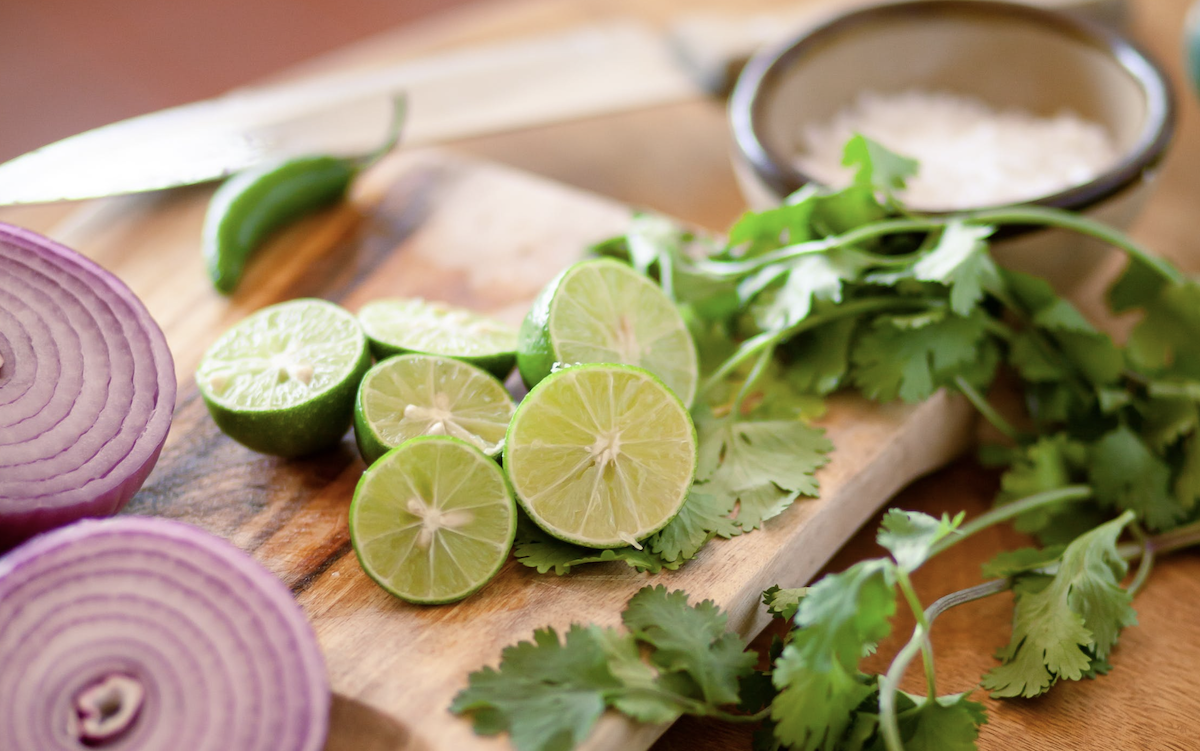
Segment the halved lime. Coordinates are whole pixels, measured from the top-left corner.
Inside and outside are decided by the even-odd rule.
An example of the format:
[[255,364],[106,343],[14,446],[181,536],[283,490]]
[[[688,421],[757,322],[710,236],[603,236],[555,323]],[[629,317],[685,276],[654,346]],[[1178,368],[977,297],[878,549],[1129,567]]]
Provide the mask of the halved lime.
[[677,515],[691,486],[697,458],[696,434],[690,415],[678,397],[647,369],[609,363],[566,367],[546,377],[520,403],[510,425],[504,447],[504,463],[519,501],[532,519],[548,533],[560,539],[593,548],[629,546],[661,529]]
[[391,298],[374,301],[365,305],[358,313],[359,320],[371,343],[371,347],[377,360],[411,352],[446,356],[472,363],[503,379],[511,372],[515,360],[516,332],[512,327],[469,310],[438,302],[428,302],[418,298],[408,299]]
[[456,601],[476,592],[495,575],[507,559],[515,534],[517,513],[510,488],[497,463],[472,446],[454,437],[416,437],[384,455],[361,476],[349,512],[349,529],[352,543],[363,571],[391,594],[410,602],[432,604]]
[[300,456],[337,444],[350,426],[358,384],[371,362],[367,339],[353,315],[334,304],[318,299],[299,299],[264,308],[239,322],[214,343],[203,356],[195,376],[199,391],[219,428],[233,439],[256,451],[283,456]]
[[578,263],[565,270],[540,293],[519,331],[518,348],[518,367],[527,385],[533,386],[548,375],[556,363],[569,364],[603,362],[640,366],[654,373],[688,405],[695,395],[698,372],[697,352],[690,334],[677,308],[657,284],[627,265],[610,259],[595,259]]
[[371,368],[361,382],[355,406],[354,426],[356,439],[365,462],[371,464],[389,450],[412,438],[423,435],[448,435],[467,441],[491,457],[498,454],[515,407],[511,396],[497,379],[485,371],[470,364],[449,358],[430,355],[410,354],[388,358]]

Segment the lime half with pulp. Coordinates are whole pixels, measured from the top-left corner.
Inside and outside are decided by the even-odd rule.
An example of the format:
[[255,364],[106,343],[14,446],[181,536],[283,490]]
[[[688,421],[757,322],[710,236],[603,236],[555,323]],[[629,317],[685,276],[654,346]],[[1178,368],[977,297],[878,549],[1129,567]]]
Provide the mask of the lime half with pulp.
[[239,322],[212,345],[202,358],[195,376],[199,391],[218,427],[231,438],[256,451],[282,456],[300,456],[337,444],[350,426],[358,384],[371,362],[366,337],[352,314],[334,304],[319,299],[299,299],[264,308]]
[[421,437],[410,440],[386,454],[364,473],[358,484],[348,515],[351,540],[363,571],[391,594],[412,603],[433,604],[451,602],[467,597],[491,580],[507,559],[516,532],[516,511],[510,487],[498,465],[473,446],[452,437]]
[[382,360],[390,356],[412,352],[445,356],[469,362],[504,380],[511,371],[515,362],[516,332],[512,327],[469,310],[437,302],[428,302],[421,299],[406,299],[392,298],[373,301],[364,306],[358,313],[359,320],[370,341],[376,359]]
[[490,456],[498,454],[515,406],[509,393],[495,377],[481,369],[464,362],[440,356],[409,354],[389,358],[375,365],[361,381],[356,402],[354,423],[356,439],[365,462],[371,464],[389,450],[412,438],[422,435],[447,435],[467,441]]
[[654,282],[625,264],[606,258],[577,263],[566,270],[540,293],[520,329],[518,343],[518,366],[526,384],[532,386],[546,377],[557,363],[565,364],[606,362],[640,366],[654,373],[688,405],[695,395],[698,376],[697,352],[690,334],[676,306]]
[[558,539],[594,548],[629,546],[661,529],[677,515],[691,486],[697,458],[696,434],[689,414],[680,399],[655,376],[642,368],[608,363],[567,367],[546,377],[520,403],[509,427],[504,450],[504,464],[521,505],[539,526]]

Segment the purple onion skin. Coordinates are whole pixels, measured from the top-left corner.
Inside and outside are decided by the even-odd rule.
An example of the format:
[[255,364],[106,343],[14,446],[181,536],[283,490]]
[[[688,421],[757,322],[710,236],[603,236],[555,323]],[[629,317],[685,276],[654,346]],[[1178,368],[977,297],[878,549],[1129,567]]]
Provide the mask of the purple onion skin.
[[[25,336],[24,345],[33,350],[33,357],[14,358],[17,340],[6,338],[5,325],[0,325],[0,387],[0,553],[39,533],[85,517],[107,517],[121,510],[143,484],[158,460],[169,430],[176,397],[174,363],[164,335],[139,299],[118,278],[76,252],[28,230],[0,223],[0,324],[9,321],[10,336]],[[121,456],[84,468],[90,474],[71,488],[49,487],[69,473],[82,471],[77,457],[68,457],[69,445],[55,453],[39,454],[29,461],[5,462],[5,452],[12,454],[21,447],[5,441],[5,432],[13,430],[4,409],[19,402],[24,393],[15,393],[22,368],[38,368],[45,359],[59,356],[58,348],[70,344],[36,337],[34,333],[62,326],[70,311],[78,316],[98,310],[106,315],[87,318],[85,330],[76,323],[78,336],[103,334],[109,354],[99,366],[124,355],[133,361],[118,364],[132,369],[134,403],[114,439],[131,443]],[[106,375],[95,362],[87,362],[81,345],[78,356],[89,380]],[[44,313],[48,323],[27,326],[28,318]],[[63,430],[70,414],[46,428]],[[17,474],[32,475],[35,463],[44,476],[32,477]],[[78,430],[87,431],[93,427],[82,422]],[[72,405],[71,410],[91,408],[85,405]],[[148,387],[151,406],[145,410]],[[48,301],[55,307],[37,308]]]
[[[327,736],[331,695],[323,659],[311,626],[283,583],[244,552],[216,536],[188,524],[160,518],[123,516],[110,519],[84,520],[38,536],[0,558],[0,710],[0,749],[7,751],[77,751],[83,748],[118,751],[320,751]],[[135,682],[137,690],[121,694],[132,702],[107,714],[121,720],[96,730],[96,691],[115,682]]]

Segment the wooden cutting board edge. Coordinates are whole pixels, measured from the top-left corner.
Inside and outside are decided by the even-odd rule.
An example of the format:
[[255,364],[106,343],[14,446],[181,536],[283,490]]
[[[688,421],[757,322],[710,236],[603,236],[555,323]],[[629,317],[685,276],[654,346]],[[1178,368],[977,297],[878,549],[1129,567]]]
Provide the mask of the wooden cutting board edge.
[[[716,541],[705,555],[676,572],[632,578],[622,587],[653,583],[700,592],[697,581],[708,580],[700,596],[712,598],[730,613],[730,628],[749,640],[770,620],[759,603],[760,592],[770,585],[797,586],[807,582],[863,523],[901,487],[950,460],[970,444],[972,413],[963,399],[941,394],[920,405],[870,405],[854,397],[835,397],[826,423],[836,447],[831,463],[817,475],[828,492],[818,500],[803,500],[761,530],[731,541]],[[415,230],[397,234],[387,264],[398,260],[420,274],[444,255],[462,254],[470,224],[501,235],[524,232],[513,249],[521,263],[540,263],[547,278],[576,257],[589,231],[611,232],[629,218],[629,208],[613,201],[507,168],[429,150],[401,153],[379,164],[356,186],[354,201],[367,215],[385,205],[402,207]],[[49,231],[52,236],[87,253],[97,250],[107,258],[132,237],[143,241],[142,257],[156,245],[162,254],[184,256],[205,191],[170,198],[140,197],[103,200],[83,206]],[[468,739],[467,723],[444,712],[450,696],[466,683],[466,672],[445,678],[436,701],[416,715],[421,727],[388,697],[387,682],[346,683],[343,665],[333,666],[340,652],[328,646],[334,687],[346,696],[338,698],[328,749],[351,748],[345,741],[361,728],[364,705],[375,709],[406,738],[400,748],[507,748],[506,740]],[[666,727],[638,725],[609,712],[583,747],[589,751],[647,749]],[[177,304],[170,293],[151,284],[190,271],[160,260],[131,259],[132,285],[151,308]],[[466,281],[455,281],[455,292],[468,299],[483,294],[483,308],[511,319],[520,312],[513,293],[481,286],[476,268],[458,268]],[[210,322],[199,328],[215,338],[215,322],[271,301],[255,297],[231,301],[199,293],[195,314]],[[390,286],[370,277],[345,287],[345,302],[351,309]],[[312,615],[314,598],[332,585],[337,572],[323,569],[299,598]],[[757,561],[752,577],[722,577],[717,559]],[[535,615],[522,621],[523,633],[506,633],[498,644],[510,643],[544,625],[564,626],[563,617],[542,622]],[[197,344],[190,341],[177,356],[178,372],[190,374]],[[401,278],[403,294],[419,288],[419,280],[405,280],[393,263],[384,278]],[[326,633],[346,613],[314,618],[319,633]],[[494,665],[500,654],[493,644],[480,653],[479,660]],[[516,297],[529,298],[545,280],[534,279]],[[589,615],[586,609],[578,620],[615,617],[617,612]],[[523,213],[529,204],[538,203],[549,212]],[[181,379],[181,401],[195,385]],[[480,265],[461,256],[446,263]],[[749,547],[764,549],[766,556],[750,556]],[[194,336],[195,326],[181,335]]]

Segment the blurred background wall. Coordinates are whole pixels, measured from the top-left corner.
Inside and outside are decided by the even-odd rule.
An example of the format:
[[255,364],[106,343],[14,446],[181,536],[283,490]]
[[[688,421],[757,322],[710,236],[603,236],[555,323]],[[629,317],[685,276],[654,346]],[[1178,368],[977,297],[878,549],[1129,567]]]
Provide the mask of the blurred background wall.
[[120,119],[201,98],[210,97],[374,33],[442,11],[482,0],[0,0],[0,161],[80,131]]

